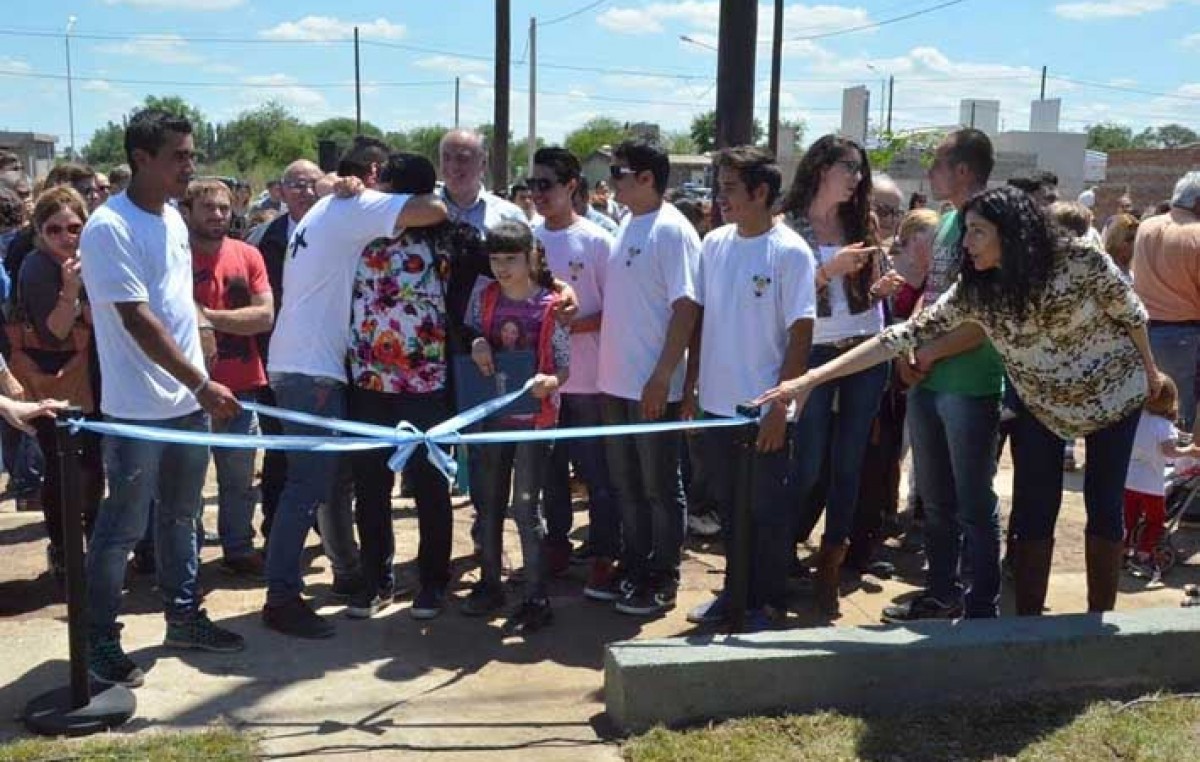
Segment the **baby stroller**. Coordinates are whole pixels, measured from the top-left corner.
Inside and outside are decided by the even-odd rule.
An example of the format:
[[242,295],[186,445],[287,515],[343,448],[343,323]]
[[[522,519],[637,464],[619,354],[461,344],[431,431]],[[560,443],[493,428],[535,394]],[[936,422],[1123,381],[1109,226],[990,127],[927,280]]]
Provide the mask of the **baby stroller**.
[[[1200,523],[1200,461],[1179,462],[1167,478],[1165,492],[1165,529],[1153,552],[1153,562],[1148,569],[1139,565],[1130,565],[1130,572],[1139,577],[1161,577],[1166,575],[1177,562],[1178,554],[1173,541],[1173,536],[1183,522]],[[1136,546],[1144,527],[1144,517],[1133,529],[1130,544]]]

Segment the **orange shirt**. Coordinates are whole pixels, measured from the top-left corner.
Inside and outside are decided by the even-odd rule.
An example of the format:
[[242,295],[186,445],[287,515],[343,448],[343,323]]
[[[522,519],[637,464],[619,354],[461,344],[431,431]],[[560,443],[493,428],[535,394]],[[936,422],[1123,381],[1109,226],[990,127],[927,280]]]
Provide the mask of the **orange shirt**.
[[1187,209],[1174,208],[1168,214],[1155,216],[1142,222],[1138,229],[1135,242],[1132,269],[1134,288],[1148,310],[1151,320],[1171,322],[1200,321],[1200,220]]

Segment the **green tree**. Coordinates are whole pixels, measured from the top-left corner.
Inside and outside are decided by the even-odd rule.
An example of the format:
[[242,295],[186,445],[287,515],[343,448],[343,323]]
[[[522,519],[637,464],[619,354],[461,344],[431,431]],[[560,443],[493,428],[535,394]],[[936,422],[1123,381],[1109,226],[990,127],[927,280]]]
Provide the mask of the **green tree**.
[[[509,150],[510,179],[521,178],[525,177],[528,171],[530,156],[528,148],[528,137],[510,143]],[[537,138],[535,151],[547,145],[543,139]]]
[[123,125],[110,121],[106,125],[98,129],[93,135],[91,139],[82,149],[83,160],[90,165],[107,169],[126,161],[126,155],[124,149],[124,129]]
[[1086,128],[1088,149],[1105,152],[1116,150],[1128,149],[1134,147],[1134,137],[1132,129],[1125,125],[1108,122],[1094,125],[1090,125]]
[[[151,96],[146,97],[144,102],[129,112],[127,119],[142,109],[153,108],[188,118],[193,127],[193,138],[197,149],[205,159],[212,156],[215,140],[216,129],[204,116],[201,111],[178,96]],[[88,144],[83,147],[81,154],[85,162],[98,167],[109,168],[127,161],[124,149],[125,125],[110,121],[95,132]]]
[[608,117],[592,117],[580,127],[566,135],[564,141],[564,146],[583,162],[595,151],[605,145],[614,146],[622,141],[627,134],[624,124],[615,119]]
[[670,154],[693,154],[697,153],[697,145],[688,132],[684,131],[668,132],[663,137],[663,141],[664,145]]
[[359,134],[384,140],[384,132],[369,122],[364,121],[361,125],[361,133],[356,127],[355,119],[347,117],[336,117],[318,122],[312,126],[313,137],[315,141],[326,140],[331,140],[335,143],[339,155],[347,149],[352,143],[354,138]]
[[415,127],[406,133],[406,145],[403,150],[419,154],[427,158],[436,165],[439,159],[438,155],[439,145],[442,137],[450,128],[437,124]]
[[303,123],[279,103],[273,101],[244,113],[222,126],[216,152],[224,162],[240,173],[260,172],[276,176],[288,163],[301,158],[315,160],[316,154],[313,127]]
[[[716,144],[716,131],[715,110],[710,110],[694,117],[691,123],[689,133],[700,153],[707,153],[713,150]],[[751,143],[755,145],[761,144],[765,134],[761,121],[757,118],[753,119]]]
[[918,132],[896,133],[884,132],[878,135],[875,147],[867,150],[868,158],[872,172],[883,172],[888,170],[899,155],[911,150],[919,151],[921,164],[927,168],[931,165],[933,158],[933,150],[944,137],[944,133],[938,130],[927,130]]
[[215,129],[198,108],[190,104],[180,96],[173,95],[165,96],[151,96],[146,97],[141,108],[151,108],[156,109],[187,118],[193,127],[193,138],[196,149],[201,155],[202,159],[212,157],[215,147]]
[[1159,127],[1156,132],[1157,141],[1163,148],[1175,148],[1200,142],[1200,135],[1195,131],[1185,126],[1173,123]]
[[794,119],[781,119],[781,127],[787,127],[794,130],[794,140],[792,148],[797,154],[803,151],[804,140],[807,130],[807,122],[802,118]]

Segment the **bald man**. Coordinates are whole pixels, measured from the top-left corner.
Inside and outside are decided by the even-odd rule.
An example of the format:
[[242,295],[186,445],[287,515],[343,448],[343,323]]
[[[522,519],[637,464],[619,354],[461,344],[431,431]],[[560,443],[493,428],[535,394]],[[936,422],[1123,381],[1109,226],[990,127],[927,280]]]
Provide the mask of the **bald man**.
[[482,232],[504,220],[520,221],[524,225],[529,224],[524,212],[514,204],[487,191],[483,186],[483,180],[487,165],[487,155],[484,137],[476,132],[455,129],[445,133],[439,145],[439,162],[443,182],[442,197],[448,209],[451,220],[466,222]]
[[[317,201],[316,183],[325,175],[316,164],[307,160],[298,160],[288,165],[281,177],[281,194],[289,212],[276,218],[267,228],[257,246],[264,260],[272,292],[276,318],[282,303],[283,266],[289,239],[297,224]],[[266,450],[264,454],[261,483],[261,497],[263,516],[262,531],[265,537],[269,533],[286,477],[286,457],[282,451]],[[259,421],[263,434],[283,434],[278,419],[265,416]],[[265,365],[267,361],[271,332],[259,334],[259,348]],[[276,404],[270,388],[265,387],[262,401],[266,404]]]
[[890,244],[896,233],[903,216],[903,194],[895,182],[885,174],[878,174],[873,179],[873,187],[871,196],[872,208],[879,226],[879,237],[882,244],[886,246]]

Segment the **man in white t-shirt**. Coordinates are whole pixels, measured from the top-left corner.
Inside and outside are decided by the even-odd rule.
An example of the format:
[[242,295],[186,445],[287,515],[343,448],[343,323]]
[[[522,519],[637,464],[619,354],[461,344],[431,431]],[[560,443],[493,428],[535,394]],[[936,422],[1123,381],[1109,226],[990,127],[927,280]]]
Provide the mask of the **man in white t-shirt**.
[[[111,421],[207,433],[210,415],[219,420],[230,419],[242,409],[228,388],[208,378],[198,332],[212,327],[200,323],[192,292],[192,267],[187,226],[168,199],[183,197],[195,168],[195,152],[188,120],[149,108],[133,116],[126,129],[125,146],[134,175],[127,191],[95,210],[80,239],[82,275],[92,309],[102,380],[102,413]],[[209,455],[208,448],[113,436],[104,440],[109,492],[98,513],[87,556],[90,674],[98,681],[135,687],[142,684],[145,674],[122,650],[117,620],[127,558],[149,521],[151,502],[155,502],[158,579],[168,625],[164,645],[223,652],[238,651],[244,647],[242,636],[214,625],[198,606],[196,523],[203,506],[201,496]]]
[[[579,302],[579,311],[571,326],[571,375],[561,392],[559,428],[602,425],[602,400],[597,386],[601,315],[603,304],[605,274],[614,241],[608,233],[576,213],[572,199],[583,178],[579,159],[562,147],[546,147],[535,152],[532,176],[526,181],[537,209],[544,222],[535,228],[535,236],[543,248],[548,267],[555,276],[572,287]],[[573,462],[589,493],[588,555],[593,562],[585,590],[607,587],[614,572],[614,563],[619,547],[619,516],[614,502],[602,438],[563,440],[555,445],[544,484],[544,499],[547,524],[546,562],[551,575],[565,572],[570,562],[571,546],[568,536],[573,518],[570,489],[570,466]]]
[[[693,227],[674,206],[662,202],[670,174],[669,156],[659,145],[641,140],[629,140],[616,147],[610,173],[618,201],[631,211],[622,221],[606,273],[600,347],[598,385],[605,398],[605,422],[612,425],[680,419],[685,352],[700,312],[695,284],[701,243]],[[622,575],[603,590],[590,590],[590,597],[615,601],[617,611],[632,615],[650,616],[675,606],[686,511],[679,469],[681,438],[676,432],[632,437],[610,437],[605,448],[622,519]]]
[[[349,198],[331,196],[320,199],[297,225],[291,237],[284,267],[282,304],[271,340],[268,365],[269,381],[280,407],[332,418],[346,418],[346,367],[354,277],[363,248],[374,239],[394,235],[399,228],[433,225],[447,218],[444,205],[430,195],[383,194],[370,189],[387,160],[388,150],[382,142],[359,138],[338,167],[341,175],[358,177],[369,188]],[[334,487],[341,459],[335,455],[297,451],[289,453],[286,481],[267,545],[267,599],[262,614],[266,627],[301,638],[330,638],[334,633],[332,624],[312,610],[300,596],[303,586],[300,561],[305,539],[320,508],[337,509],[337,515],[322,523],[323,536],[329,529],[352,538],[349,500],[339,500],[333,506]],[[285,434],[325,433],[307,426],[283,422]],[[328,549],[331,539],[322,537]]]
[[[785,225],[774,221],[772,211],[782,184],[782,174],[773,158],[762,150],[746,146],[723,150],[717,157],[716,200],[727,225],[711,232],[704,240],[697,286],[698,299],[703,306],[699,366],[699,406],[706,418],[734,416],[737,406],[758,396],[760,387],[800,376],[806,368],[816,314],[813,253],[801,237]],[[757,435],[753,490],[747,625],[756,630],[785,615],[786,576],[791,555],[792,515],[788,481],[792,465],[787,407],[777,403],[765,410]],[[734,472],[740,456],[736,429],[721,428],[702,431],[711,484],[723,518],[727,549],[731,548]],[[728,614],[728,565],[725,590],[714,600],[689,613],[689,622],[723,624]]]

